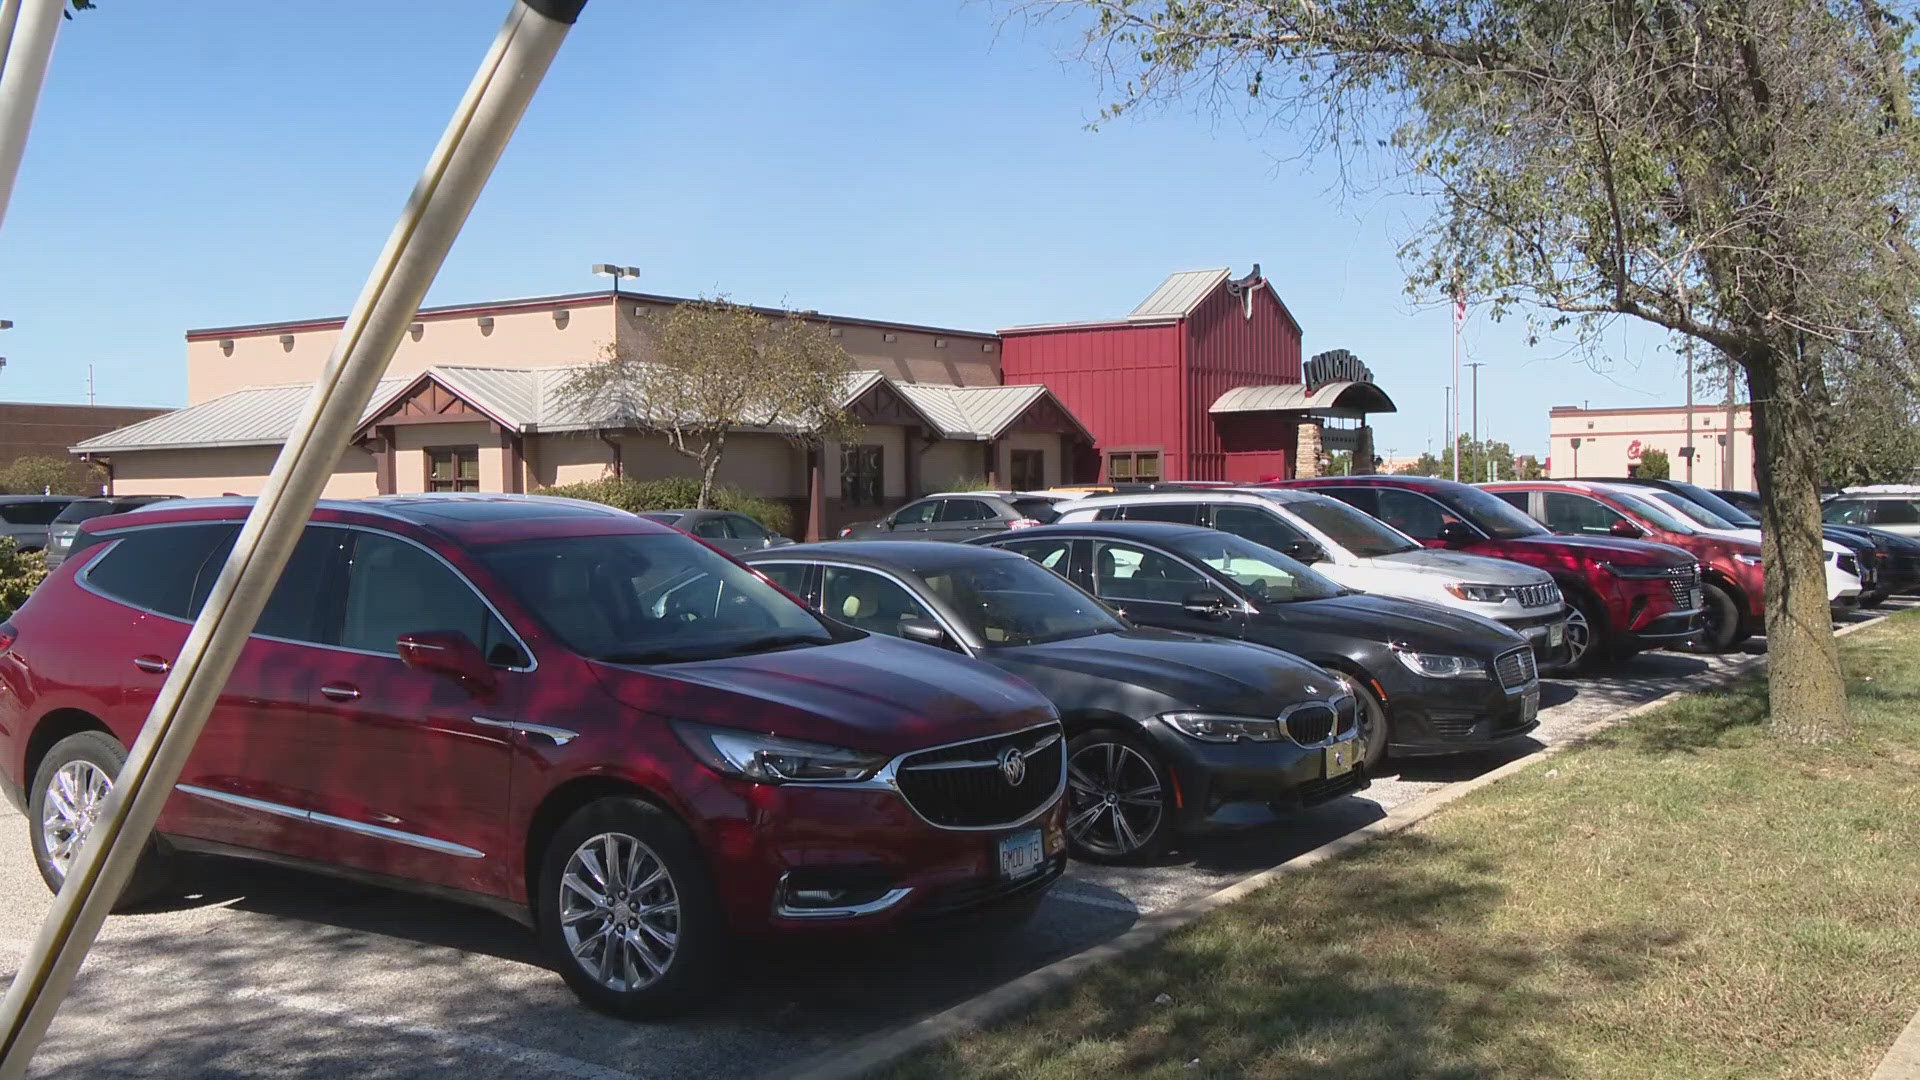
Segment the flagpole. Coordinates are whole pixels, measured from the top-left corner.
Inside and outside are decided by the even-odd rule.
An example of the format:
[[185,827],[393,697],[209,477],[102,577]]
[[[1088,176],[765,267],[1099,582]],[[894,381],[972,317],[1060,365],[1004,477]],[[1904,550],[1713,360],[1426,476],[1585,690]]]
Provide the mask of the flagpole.
[[0,0],[0,36],[4,36],[4,51],[0,53],[0,222],[4,220],[59,28],[65,13],[65,0]]
[[1453,460],[1452,479],[1458,483],[1460,476],[1460,380],[1459,331],[1464,312],[1464,295],[1456,290],[1454,304],[1452,326],[1452,374],[1450,442]]

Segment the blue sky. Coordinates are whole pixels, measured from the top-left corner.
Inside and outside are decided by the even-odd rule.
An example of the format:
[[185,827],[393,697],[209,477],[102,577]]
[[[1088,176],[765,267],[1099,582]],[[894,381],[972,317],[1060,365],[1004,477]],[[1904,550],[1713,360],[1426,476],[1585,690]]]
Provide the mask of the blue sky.
[[[1092,72],[1061,59],[1072,43],[1063,27],[1001,26],[992,5],[938,0],[654,4],[593,0],[565,48],[429,297],[431,304],[600,288],[587,266],[605,260],[641,266],[640,288],[968,328],[1123,315],[1170,270],[1260,263],[1305,328],[1307,353],[1348,347],[1369,363],[1402,412],[1377,419],[1380,450],[1406,454],[1442,444],[1442,395],[1450,371],[1447,310],[1408,301],[1395,252],[1422,208],[1404,199],[1338,197],[1329,170],[1302,167],[1287,136],[1177,108],[1086,130],[1104,100]],[[0,400],[83,401],[91,363],[101,404],[182,404],[184,331],[191,327],[344,313],[507,6],[491,0],[102,2],[64,27],[0,246],[0,315],[17,323],[0,337]],[[1684,383],[1651,327],[1612,332],[1605,374],[1554,345],[1528,349],[1518,322],[1495,326],[1477,312],[1463,335],[1464,359],[1482,360],[1481,431],[1541,451],[1550,404],[1645,405],[1681,399]]]

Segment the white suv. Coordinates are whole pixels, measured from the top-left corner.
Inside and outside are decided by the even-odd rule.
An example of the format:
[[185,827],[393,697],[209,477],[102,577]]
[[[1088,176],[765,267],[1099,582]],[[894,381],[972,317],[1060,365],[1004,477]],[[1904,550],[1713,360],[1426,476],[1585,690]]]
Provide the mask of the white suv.
[[1203,526],[1229,532],[1314,566],[1315,571],[1354,591],[1429,602],[1496,620],[1528,639],[1541,659],[1553,659],[1563,646],[1568,609],[1557,586],[1548,572],[1514,562],[1430,549],[1388,525],[1331,497],[1293,489],[1211,489],[1094,497],[1057,506],[1062,523],[1102,520],[1151,520]]

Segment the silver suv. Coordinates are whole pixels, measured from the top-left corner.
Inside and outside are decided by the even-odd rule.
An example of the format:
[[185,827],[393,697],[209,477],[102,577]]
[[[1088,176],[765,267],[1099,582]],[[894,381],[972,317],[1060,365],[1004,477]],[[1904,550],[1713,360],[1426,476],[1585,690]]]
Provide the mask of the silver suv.
[[1828,499],[1823,506],[1823,521],[1829,524],[1865,526],[1902,535],[1920,537],[1920,485],[1873,485],[1846,489],[1842,494]]

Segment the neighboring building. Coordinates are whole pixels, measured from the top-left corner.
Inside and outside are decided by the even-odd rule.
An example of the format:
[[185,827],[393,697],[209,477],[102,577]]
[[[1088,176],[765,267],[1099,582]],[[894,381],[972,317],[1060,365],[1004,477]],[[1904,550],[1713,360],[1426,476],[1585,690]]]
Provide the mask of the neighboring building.
[[1315,474],[1321,450],[1358,450],[1363,459],[1373,455],[1365,414],[1396,411],[1392,401],[1351,354],[1339,349],[1302,364],[1302,329],[1256,264],[1248,276],[1235,279],[1226,268],[1174,273],[1122,320],[1003,328],[1003,378],[1010,383],[1044,383],[1095,433],[1100,459],[1092,464],[1101,480],[1257,480]]
[[1671,477],[1715,488],[1755,490],[1750,408],[1742,403],[1730,411],[1723,405],[1698,405],[1692,411],[1692,443],[1696,455],[1690,467],[1683,452],[1688,440],[1688,410],[1683,406],[1612,409],[1587,409],[1570,406],[1553,407],[1550,411],[1549,475],[1555,478],[1621,476],[1636,474],[1644,451],[1657,448],[1668,454]]
[[6,468],[22,456],[39,456],[65,459],[71,446],[86,439],[163,414],[169,410],[158,408],[0,402],[0,469]]

